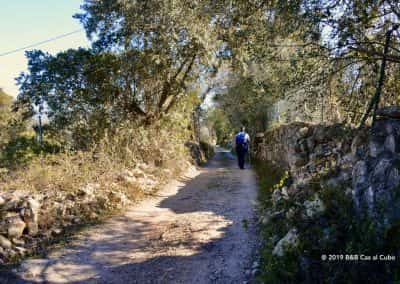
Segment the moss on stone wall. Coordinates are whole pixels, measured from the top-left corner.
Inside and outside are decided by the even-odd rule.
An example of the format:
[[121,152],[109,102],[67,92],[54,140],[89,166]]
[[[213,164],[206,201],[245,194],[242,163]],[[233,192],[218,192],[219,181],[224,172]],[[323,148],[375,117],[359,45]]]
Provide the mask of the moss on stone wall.
[[[370,144],[371,139],[364,132],[359,135],[339,126],[322,126],[300,127],[296,125],[291,128],[286,125],[284,130],[274,129],[277,133],[269,135],[275,139],[261,141],[257,148],[265,162],[258,162],[256,169],[260,180],[260,219],[263,244],[261,255],[261,271],[257,281],[263,283],[394,283],[400,280],[400,214],[397,200],[398,184],[392,169],[397,169],[396,157],[397,153],[392,152],[383,145],[378,145],[378,156]],[[386,129],[397,129],[399,122],[391,121],[379,126],[385,141],[387,136],[394,135],[393,131],[386,133]],[[367,196],[356,196],[354,189],[360,186],[370,188],[372,199]],[[275,169],[275,165],[286,165],[287,172]],[[280,158],[285,160],[271,163],[268,158]],[[297,155],[304,156],[304,162],[298,163]],[[282,149],[288,149],[292,151],[282,156]],[[379,206],[381,198],[384,206]]]

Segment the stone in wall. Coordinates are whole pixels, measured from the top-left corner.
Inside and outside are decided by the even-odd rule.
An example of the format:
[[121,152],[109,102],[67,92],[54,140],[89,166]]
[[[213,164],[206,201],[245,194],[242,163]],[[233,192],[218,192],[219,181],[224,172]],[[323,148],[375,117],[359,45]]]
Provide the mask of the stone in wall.
[[356,213],[361,214],[367,214],[383,224],[393,222],[400,218],[400,180],[400,107],[390,107],[378,111],[380,119],[376,122],[373,128],[359,131],[355,129],[349,129],[342,125],[309,125],[302,123],[287,125],[268,131],[261,137],[256,142],[254,155],[263,160],[269,161],[278,166],[289,171],[293,181],[290,191],[296,191],[306,190],[305,186],[313,177],[317,177],[322,175],[331,177],[326,182],[331,186],[344,186],[351,195]]
[[298,246],[299,241],[298,238],[297,230],[296,228],[292,228],[292,229],[288,231],[286,235],[281,239],[278,242],[274,248],[272,254],[276,255],[277,256],[283,256],[285,252]]
[[[143,193],[150,192],[156,189],[162,181],[155,168],[146,164],[138,164],[134,168],[121,170],[118,178],[110,182],[98,183],[88,183],[76,189],[56,190],[48,188],[32,192],[20,190],[0,192],[0,264],[7,263],[37,252],[41,247],[40,243],[59,235],[70,227],[100,218],[103,214],[128,205],[132,202],[129,195],[132,189],[137,190]],[[168,180],[172,174],[169,170],[163,171],[164,179]],[[186,168],[192,167],[191,163],[187,162]]]
[[400,188],[400,178],[399,174],[400,164],[400,120],[390,119],[383,119],[376,122],[371,131],[366,154],[357,163],[353,169],[353,199],[355,207],[358,213],[366,212],[371,216],[375,218],[383,224],[391,223],[400,217]]

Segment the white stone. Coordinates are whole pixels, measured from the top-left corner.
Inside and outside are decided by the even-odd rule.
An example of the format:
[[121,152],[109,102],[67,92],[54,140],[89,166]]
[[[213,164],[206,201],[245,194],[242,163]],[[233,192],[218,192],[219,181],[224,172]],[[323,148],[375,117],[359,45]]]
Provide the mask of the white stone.
[[273,250],[272,254],[277,256],[282,257],[287,250],[297,247],[299,242],[298,237],[297,230],[296,228],[292,228],[276,245]]
[[149,170],[150,166],[144,163],[139,163],[141,164],[138,164],[136,168],[142,171],[146,171]]
[[272,201],[274,205],[282,199],[282,195],[280,189],[278,189],[278,188],[274,190],[272,194]]
[[136,178],[146,178],[146,174],[140,169],[135,169],[133,172],[133,176]]
[[282,187],[281,191],[283,198],[287,200],[289,199],[289,195],[287,189],[287,187],[285,186],[283,187]]
[[27,253],[27,249],[26,249],[22,247],[16,246],[15,249],[18,253],[19,255],[23,256]]
[[88,183],[88,184],[80,189],[81,192],[86,195],[94,195],[95,191],[100,188],[100,185],[96,183]]
[[371,141],[369,144],[370,156],[375,158],[382,153],[384,149],[382,145],[375,141]]
[[9,249],[13,246],[12,245],[11,241],[4,237],[5,236],[0,235],[0,247],[1,247],[5,249]]
[[287,219],[292,219],[294,217],[295,213],[295,210],[292,206],[286,213],[286,215],[285,215]]
[[172,176],[172,171],[168,169],[163,169],[162,171],[164,175],[168,177]]
[[23,233],[24,228],[25,230],[26,225],[19,217],[15,217],[8,220],[8,230],[7,228],[8,236],[11,238],[19,238]]
[[257,269],[259,266],[259,264],[256,260],[254,263],[253,261],[252,268],[253,269]]
[[374,205],[374,193],[372,185],[371,187],[370,185],[366,191],[365,198],[365,200],[369,209],[372,210]]
[[300,136],[303,137],[307,136],[309,132],[309,128],[307,127],[302,127],[304,128],[300,128],[299,131]]
[[39,231],[39,227],[37,222],[28,221],[27,223],[26,221],[26,226],[28,230],[28,234],[31,236],[35,236],[37,235]]
[[74,217],[72,220],[72,221],[74,224],[78,224],[81,223],[81,218],[79,217]]
[[96,212],[91,212],[89,216],[91,219],[97,219],[98,218],[98,214],[94,213]]
[[307,200],[304,202],[304,206],[306,211],[306,215],[311,218],[312,217],[325,211],[325,206],[322,200],[316,195],[314,198],[314,200]]
[[56,228],[51,231],[56,235],[58,235],[62,233],[62,229],[58,228]]
[[25,245],[25,241],[21,239],[18,239],[14,238],[13,240],[12,238],[12,242],[16,245],[19,246],[23,246]]
[[122,175],[125,176],[133,177],[134,176],[133,171],[131,171],[127,169],[123,169],[121,172]]
[[352,174],[353,180],[353,188],[357,187],[357,186],[366,182],[366,176],[368,172],[367,165],[365,161],[358,161],[354,167],[353,168]]
[[136,177],[132,176],[131,176],[125,175],[127,176],[123,176],[123,179],[126,183],[131,184],[135,184],[137,181]]
[[36,235],[38,232],[38,221],[39,215],[40,205],[39,201],[33,198],[29,198],[27,201],[26,208],[22,209],[21,214],[22,217],[25,223],[28,230],[28,234],[32,236]]
[[396,151],[396,141],[393,135],[390,135],[386,137],[384,144],[385,150],[390,151],[388,152],[395,153]]

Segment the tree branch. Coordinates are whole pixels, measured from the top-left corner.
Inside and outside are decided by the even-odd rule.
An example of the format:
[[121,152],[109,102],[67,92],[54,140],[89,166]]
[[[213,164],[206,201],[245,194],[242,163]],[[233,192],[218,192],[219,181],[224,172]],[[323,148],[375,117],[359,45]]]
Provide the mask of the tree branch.
[[[188,67],[187,68],[179,84],[185,91],[186,89],[185,85],[185,81],[192,68],[194,63],[197,56],[196,52],[192,57]],[[168,113],[171,109],[172,107],[177,101],[180,96],[178,95],[174,95],[169,104],[165,107],[165,112]]]
[[383,57],[380,69],[380,74],[376,90],[376,92],[370,103],[366,112],[360,124],[360,128],[364,127],[366,121],[373,108],[374,110],[373,115],[373,119],[372,123],[374,124],[374,123],[376,119],[376,113],[379,103],[381,95],[381,93],[385,78],[385,71],[387,59],[387,55],[389,48],[390,41],[392,33],[400,27],[396,25],[386,33],[385,46],[384,45]]
[[158,107],[160,110],[166,101],[169,95],[170,89],[173,82],[177,80],[176,79],[182,71],[187,63],[190,59],[191,58],[186,58],[182,64],[180,65],[178,69],[172,77],[171,79],[167,79],[163,85],[163,86],[160,99],[158,105]]

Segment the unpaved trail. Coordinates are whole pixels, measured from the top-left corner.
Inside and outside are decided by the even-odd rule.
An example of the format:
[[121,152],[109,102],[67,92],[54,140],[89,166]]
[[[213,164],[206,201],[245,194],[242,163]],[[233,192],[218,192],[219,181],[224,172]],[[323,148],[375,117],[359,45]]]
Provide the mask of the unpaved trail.
[[250,170],[237,170],[236,162],[229,152],[218,149],[214,159],[203,169],[191,169],[185,177],[168,185],[154,196],[134,206],[121,216],[111,218],[103,224],[93,227],[82,233],[67,247],[50,253],[47,259],[34,259],[25,261],[18,270],[16,283],[194,283],[245,283],[252,277],[249,272],[258,243],[255,225],[255,213],[254,206],[256,201],[257,187],[254,173]]

